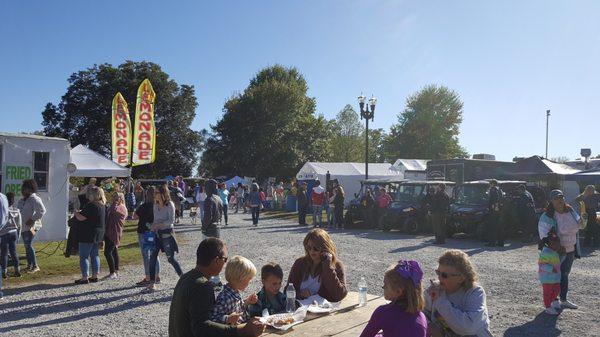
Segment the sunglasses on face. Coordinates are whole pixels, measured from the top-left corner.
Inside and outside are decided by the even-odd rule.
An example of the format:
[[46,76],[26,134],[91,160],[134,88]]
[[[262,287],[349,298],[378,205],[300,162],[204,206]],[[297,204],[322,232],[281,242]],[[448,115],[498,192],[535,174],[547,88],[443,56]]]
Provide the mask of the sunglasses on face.
[[440,270],[435,270],[436,273],[439,278],[447,279],[451,277],[453,277],[462,276],[459,274],[455,274],[443,272],[438,271]]
[[222,256],[221,256],[217,258],[223,260],[224,264],[225,263],[228,261],[228,257]]
[[308,245],[307,244],[306,249],[309,251],[321,252],[319,251],[323,250],[319,248],[314,246]]

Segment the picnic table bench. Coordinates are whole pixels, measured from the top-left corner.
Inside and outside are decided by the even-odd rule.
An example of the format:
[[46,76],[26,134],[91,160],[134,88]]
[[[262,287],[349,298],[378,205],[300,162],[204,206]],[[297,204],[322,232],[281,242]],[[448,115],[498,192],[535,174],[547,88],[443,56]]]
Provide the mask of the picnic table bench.
[[270,328],[261,336],[271,336],[284,335],[287,337],[312,336],[359,336],[362,331],[367,324],[372,314],[377,307],[388,303],[382,296],[367,295],[367,305],[358,308],[358,292],[349,292],[345,299],[341,303],[339,309],[329,314],[318,314],[308,313],[303,323],[297,325],[286,331],[282,331]]

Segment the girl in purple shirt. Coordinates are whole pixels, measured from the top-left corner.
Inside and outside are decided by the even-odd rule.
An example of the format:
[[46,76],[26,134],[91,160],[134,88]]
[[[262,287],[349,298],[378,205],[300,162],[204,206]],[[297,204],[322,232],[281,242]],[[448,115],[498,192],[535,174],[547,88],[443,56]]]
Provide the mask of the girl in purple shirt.
[[372,315],[368,324],[363,331],[360,337],[372,337],[378,335],[383,335],[386,337],[400,337],[404,336],[417,337],[425,337],[427,330],[427,321],[425,316],[422,312],[424,305],[423,289],[421,283],[423,273],[417,261],[404,261],[400,260],[396,266],[390,269],[385,273],[383,286],[385,299],[392,302],[378,307]]

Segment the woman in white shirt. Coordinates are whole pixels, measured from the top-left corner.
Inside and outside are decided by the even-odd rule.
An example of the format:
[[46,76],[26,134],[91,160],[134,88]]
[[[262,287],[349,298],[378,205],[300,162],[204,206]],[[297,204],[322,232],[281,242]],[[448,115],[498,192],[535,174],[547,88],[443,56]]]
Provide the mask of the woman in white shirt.
[[42,227],[41,219],[46,212],[46,210],[41,198],[36,194],[37,190],[37,183],[32,179],[22,181],[21,192],[23,198],[19,200],[18,207],[21,213],[21,217],[23,221],[22,237],[25,249],[28,267],[26,271],[34,273],[40,270],[38,266],[35,251],[32,246],[32,242],[36,234]]
[[558,235],[562,247],[561,264],[560,303],[562,308],[576,309],[579,307],[567,299],[569,287],[569,275],[575,258],[580,258],[580,253],[579,238],[578,233],[582,223],[580,216],[570,205],[566,204],[563,192],[559,190],[554,190],[550,192],[550,204],[539,220],[538,228],[540,239],[546,237],[551,229],[554,229]]

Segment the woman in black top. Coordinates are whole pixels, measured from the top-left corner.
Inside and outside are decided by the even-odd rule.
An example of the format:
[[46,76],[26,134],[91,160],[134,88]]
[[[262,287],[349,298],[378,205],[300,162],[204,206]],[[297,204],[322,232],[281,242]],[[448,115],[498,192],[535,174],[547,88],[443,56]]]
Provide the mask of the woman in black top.
[[[86,284],[90,282],[97,282],[100,267],[99,248],[99,243],[103,240],[105,224],[105,206],[102,200],[101,191],[99,187],[94,186],[87,189],[86,196],[89,202],[85,205],[81,211],[75,212],[74,216],[79,222],[77,232],[80,262],[80,267],[82,275],[81,279],[75,281],[76,284]],[[91,261],[92,277],[89,278],[89,266],[88,257]]]
[[[154,216],[153,212],[155,188],[151,186],[147,188],[145,202],[138,207],[135,211],[133,218],[138,220],[138,224],[137,229],[139,246],[142,255],[145,273],[145,278],[135,284],[139,286],[147,286],[150,282],[150,272],[149,265],[150,257],[155,248],[155,242],[151,241],[154,237],[150,228],[154,220]],[[159,274],[160,268],[160,263],[157,257],[156,268],[156,278],[157,282],[160,282]]]
[[334,207],[334,218],[335,224],[337,228],[343,228],[344,223],[343,214],[344,208],[345,194],[343,189],[341,185],[338,185],[335,189],[335,196],[333,201]]

